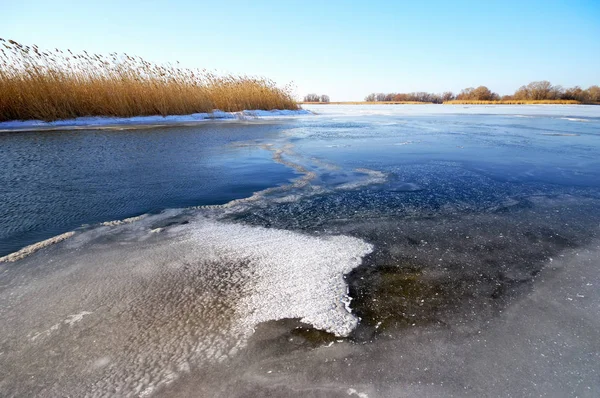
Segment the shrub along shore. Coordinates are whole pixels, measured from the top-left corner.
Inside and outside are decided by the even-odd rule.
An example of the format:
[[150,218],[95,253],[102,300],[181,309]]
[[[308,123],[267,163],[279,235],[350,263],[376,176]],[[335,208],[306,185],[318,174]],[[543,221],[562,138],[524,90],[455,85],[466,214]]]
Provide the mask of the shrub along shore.
[[401,101],[359,101],[337,102],[299,102],[300,105],[306,104],[311,105],[424,105],[433,104],[456,105],[531,105],[541,104],[556,105],[600,105],[600,102],[584,102],[573,100],[486,100],[449,100],[451,101],[437,102]]
[[547,81],[534,81],[516,90],[514,94],[501,96],[484,86],[466,88],[456,95],[450,91],[439,94],[423,92],[401,93],[372,93],[365,98],[365,102],[382,102],[415,101],[427,103],[448,104],[600,104],[600,86],[593,85],[584,90],[578,86],[567,88],[557,85],[553,85]]
[[450,100],[452,101],[436,102],[406,101],[358,101],[336,102],[299,102],[300,105],[430,105],[434,104],[439,105],[522,105],[600,105],[600,102],[584,102],[572,100],[502,100],[492,101],[470,100]]
[[216,109],[228,112],[247,110],[298,109],[290,85],[280,89],[271,80],[258,77],[229,75],[219,76],[208,71],[182,68],[177,65],[157,65],[137,57],[114,53],[107,56],[58,50],[43,51],[35,45],[27,46],[14,41],[0,38],[0,121],[23,120],[38,120],[51,121],[88,116],[101,116],[124,117],[162,115],[181,115],[210,112]]
[[570,105],[574,105],[589,104],[596,105],[600,103],[588,102],[583,102],[575,100],[493,100],[489,101],[479,100],[453,100],[444,102],[442,103],[451,105],[455,104],[494,105],[532,105],[539,104]]

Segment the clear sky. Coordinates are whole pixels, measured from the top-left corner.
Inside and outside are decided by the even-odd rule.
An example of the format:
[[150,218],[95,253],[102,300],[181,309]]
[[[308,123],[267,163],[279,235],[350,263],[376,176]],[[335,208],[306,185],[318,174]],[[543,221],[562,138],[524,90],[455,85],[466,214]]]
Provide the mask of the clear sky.
[[330,95],[332,100],[362,100],[369,92],[458,91],[465,87],[484,85],[501,94],[511,93],[519,86],[534,80],[547,80],[564,86],[600,84],[600,0],[414,1],[343,1],[333,0],[309,1],[175,1],[130,0],[124,1],[0,0],[0,37],[46,48],[59,48],[99,53],[126,52],[159,63],[178,60],[185,66],[270,77],[280,85],[293,82],[299,97],[311,92]]

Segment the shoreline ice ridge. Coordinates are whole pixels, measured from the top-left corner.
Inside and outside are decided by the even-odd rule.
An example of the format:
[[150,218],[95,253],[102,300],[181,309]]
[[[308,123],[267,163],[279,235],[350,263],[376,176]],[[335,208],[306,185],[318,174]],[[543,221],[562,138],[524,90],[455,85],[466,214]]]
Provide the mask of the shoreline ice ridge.
[[163,116],[159,115],[149,116],[119,117],[104,117],[100,116],[80,117],[73,119],[58,120],[51,122],[46,122],[39,120],[27,120],[23,121],[17,120],[12,121],[0,122],[0,130],[19,130],[30,129],[63,128],[100,127],[116,126],[157,125],[165,125],[221,120],[273,119],[278,118],[310,115],[313,113],[304,109],[296,110],[246,110],[238,112],[227,112],[215,110],[211,113],[198,113],[187,115],[171,115]]

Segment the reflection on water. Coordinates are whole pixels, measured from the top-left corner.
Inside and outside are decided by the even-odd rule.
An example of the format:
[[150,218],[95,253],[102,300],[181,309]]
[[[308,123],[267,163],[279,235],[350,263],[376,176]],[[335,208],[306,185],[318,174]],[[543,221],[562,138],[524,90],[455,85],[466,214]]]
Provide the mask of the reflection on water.
[[[106,185],[120,172],[129,172],[128,183],[116,183],[96,197],[101,216],[90,216],[66,194],[71,207],[18,193],[19,183],[8,196],[19,210],[42,205],[52,217],[25,216],[42,237],[58,222],[63,229],[119,218],[110,201],[126,197],[140,214],[150,202],[154,209],[193,205],[200,207],[167,211],[125,223],[110,223],[78,229],[67,239],[0,268],[0,370],[2,395],[181,396],[500,396],[515,395],[597,396],[598,391],[600,274],[596,271],[600,252],[600,107],[316,106],[317,115],[279,123],[179,128],[130,133],[81,132],[65,141],[86,140],[89,153],[125,145],[120,154],[138,161],[110,163],[103,155],[92,161],[86,179],[67,181],[47,162],[33,170],[48,169],[46,185],[55,196],[72,186],[89,188],[95,175]],[[1,136],[12,149],[0,155],[24,160],[25,136]],[[172,183],[131,195],[155,177]],[[18,167],[19,180],[41,183],[26,167]],[[13,233],[11,247],[23,247],[30,238]],[[6,225],[20,225],[12,209]],[[75,218],[77,225],[58,221]]]

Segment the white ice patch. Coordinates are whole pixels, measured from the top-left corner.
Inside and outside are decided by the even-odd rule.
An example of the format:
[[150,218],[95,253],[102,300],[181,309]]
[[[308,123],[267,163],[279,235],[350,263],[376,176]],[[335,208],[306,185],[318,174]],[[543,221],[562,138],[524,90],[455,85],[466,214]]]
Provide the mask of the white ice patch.
[[241,115],[246,117],[263,118],[278,118],[284,116],[292,116],[311,115],[312,112],[302,109],[297,110],[245,110],[246,111],[236,113],[236,115]]
[[122,117],[84,117],[46,122],[40,120],[12,121],[0,122],[0,130],[14,130],[19,129],[24,130],[54,128],[66,129],[71,128],[115,126],[158,125],[190,123],[214,120],[229,120],[255,118],[274,118],[309,115],[313,113],[303,109],[297,110],[273,110],[269,111],[257,110],[246,110],[239,112],[224,112],[217,109],[211,113],[197,113],[188,115],[150,116]]
[[115,226],[130,223],[141,220],[147,216],[148,215],[144,214],[142,215],[128,218],[121,220],[116,220],[104,222],[103,222],[99,225],[108,226]]
[[16,252],[7,255],[0,258],[0,262],[14,262],[23,258],[41,249],[52,245],[60,242],[73,236],[74,232],[70,231],[34,244],[28,246]]
[[340,336],[347,336],[355,327],[357,320],[347,309],[348,295],[343,276],[361,263],[361,258],[372,250],[372,246],[358,239],[344,236],[334,236],[317,238],[287,231],[212,222],[206,222],[194,230],[190,238],[195,240],[200,247],[211,247],[225,252],[229,258],[243,257],[249,259],[248,266],[255,277],[255,283],[251,291],[238,302],[238,310],[244,315],[241,324],[245,332],[251,331],[258,323],[286,318],[298,318],[316,328],[330,332]]
[[416,143],[420,143],[422,141],[412,141],[408,140],[410,141],[406,141],[393,144],[393,145],[397,146],[401,146],[408,145]]
[[579,136],[579,134],[569,133],[541,133],[541,135],[550,136]]
[[562,120],[574,121],[579,122],[588,122],[591,120],[579,118],[567,117],[563,117]]
[[53,333],[59,330],[62,323],[71,327],[82,320],[84,316],[93,314],[91,313],[93,312],[83,311],[81,313],[69,315],[66,319],[61,322],[55,324],[43,332],[31,333],[28,336],[32,342],[36,340],[41,337],[48,337]]
[[384,184],[387,180],[387,175],[380,171],[363,168],[358,168],[353,171],[366,175],[365,177],[354,181],[342,184],[336,187],[337,190],[351,190],[359,188],[365,186],[377,184]]
[[[78,396],[139,396],[150,393],[172,382],[193,368],[207,366],[233,356],[243,348],[259,323],[287,318],[296,318],[319,329],[341,336],[349,335],[358,322],[345,306],[349,301],[344,275],[360,264],[363,257],[373,249],[371,245],[359,239],[346,236],[310,236],[296,232],[221,222],[200,214],[186,223],[165,228],[161,234],[150,234],[151,227],[165,215],[150,215],[136,222],[80,231],[81,241],[74,250],[53,251],[49,256],[23,258],[21,270],[33,270],[8,283],[0,293],[0,320],[7,341],[11,341],[11,350],[0,357],[0,368],[27,369],[29,373],[17,371],[6,374],[6,384],[14,386],[26,386],[21,395],[58,396],[70,394]],[[36,374],[36,387],[33,391],[25,381],[29,374]],[[35,273],[36,267],[48,273],[41,279]],[[67,371],[73,376],[66,381],[60,377]],[[53,361],[57,354],[64,358],[58,364]]]
[[367,394],[362,392],[360,392],[353,388],[348,388],[347,390],[347,394],[350,396],[357,396],[360,398],[369,398]]
[[71,326],[72,326],[76,323],[81,321],[82,320],[84,316],[93,314],[91,313],[93,312],[83,311],[77,314],[69,315],[69,317],[63,322]]
[[319,117],[326,118],[330,121],[333,116],[340,119],[349,117],[355,119],[361,115],[379,115],[396,116],[411,115],[480,114],[508,115],[515,117],[536,117],[541,116],[552,117],[561,116],[567,118],[594,121],[586,118],[598,118],[598,105],[548,105],[544,104],[528,105],[452,105],[430,104],[402,105],[377,104],[367,105],[333,105],[303,104],[304,108],[313,112]]

